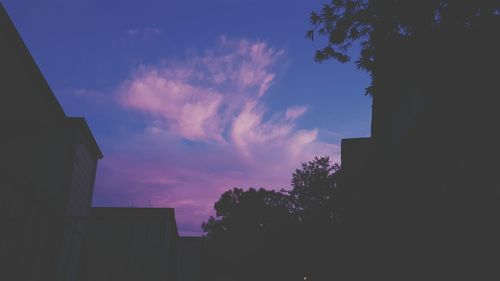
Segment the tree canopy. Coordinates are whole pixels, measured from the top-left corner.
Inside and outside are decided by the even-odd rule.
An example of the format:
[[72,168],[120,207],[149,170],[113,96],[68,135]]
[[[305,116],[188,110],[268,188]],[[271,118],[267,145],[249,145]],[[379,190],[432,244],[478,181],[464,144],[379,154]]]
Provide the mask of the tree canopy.
[[340,167],[338,164],[331,164],[328,157],[316,157],[311,161],[306,163],[302,163],[301,168],[296,170],[292,176],[292,189],[288,194],[293,207],[292,211],[299,221],[304,222],[308,222],[312,220],[321,220],[324,222],[333,222],[337,219],[335,201],[335,194]]
[[336,215],[336,193],[340,168],[339,164],[332,164],[328,157],[316,157],[311,161],[304,163],[293,173],[290,190],[270,190],[250,188],[246,190],[235,188],[224,193],[214,205],[216,215],[202,225],[207,239],[211,265],[212,279],[227,275],[243,280],[290,280],[310,274],[319,275],[320,269],[330,268],[319,265],[330,260],[323,258],[329,253],[329,247],[332,243],[332,228],[339,219]]
[[[318,37],[326,37],[326,45],[315,53],[315,60],[321,62],[332,59],[343,63],[349,61],[351,57],[348,51],[358,42],[361,46],[359,55],[355,62],[358,68],[368,71],[373,77],[381,52],[388,47],[389,42],[411,42],[405,46],[399,45],[398,48],[411,48],[414,56],[421,58],[429,56],[429,52],[419,51],[420,40],[430,43],[443,36],[448,39],[450,35],[460,37],[468,33],[479,34],[483,33],[490,38],[496,37],[494,32],[498,27],[500,15],[500,2],[495,0],[426,0],[422,1],[406,0],[332,0],[329,4],[325,4],[319,11],[312,12],[310,18],[312,29],[307,32],[306,36],[312,40]],[[372,95],[376,82],[372,80],[372,86],[366,90]],[[444,39],[455,45],[453,40]]]

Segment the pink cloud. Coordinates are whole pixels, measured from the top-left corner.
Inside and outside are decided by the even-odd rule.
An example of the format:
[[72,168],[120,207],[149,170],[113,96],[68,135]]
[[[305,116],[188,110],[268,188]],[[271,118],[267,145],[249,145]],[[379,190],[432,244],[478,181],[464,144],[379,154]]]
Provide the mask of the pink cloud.
[[308,107],[306,106],[294,106],[296,107],[291,107],[287,109],[285,114],[285,118],[289,120],[294,120],[302,116],[308,109]]
[[125,106],[148,113],[159,119],[167,122],[171,125],[171,129],[183,137],[192,140],[220,140],[221,128],[219,124],[217,113],[222,101],[222,95],[216,91],[211,89],[202,88],[191,85],[182,79],[182,74],[175,72],[173,76],[168,72],[161,72],[155,69],[140,70],[132,80],[126,81],[122,87],[121,103]]
[[[268,91],[277,75],[273,70],[284,52],[271,48],[263,41],[231,40],[221,36],[216,47],[182,61],[168,61],[156,66],[142,66],[133,72],[130,78],[119,86],[118,103],[124,107],[145,114],[150,122],[141,133],[131,134],[115,147],[115,151],[103,160],[98,174],[95,204],[126,204],[145,205],[148,201],[154,206],[175,207],[180,230],[185,234],[201,233],[200,224],[212,214],[213,204],[225,190],[235,187],[262,187],[280,189],[289,187],[291,175],[295,168],[317,155],[331,155],[334,161],[338,161],[338,146],[320,141],[317,128],[297,128],[295,121],[308,111],[307,105],[290,107],[274,112],[267,107],[262,98]],[[184,140],[189,140],[199,145],[188,144]]]
[[270,70],[272,66],[284,51],[276,51],[269,47],[263,42],[231,41],[223,37],[219,40],[218,48],[206,51],[203,55],[192,57],[184,62],[167,62],[160,66],[143,66],[134,73],[133,77],[122,84],[119,97],[121,105],[147,113],[167,124],[170,131],[184,138],[195,141],[224,141],[223,132],[231,125],[232,119],[237,112],[242,110],[249,101],[255,103],[269,88],[275,76]]

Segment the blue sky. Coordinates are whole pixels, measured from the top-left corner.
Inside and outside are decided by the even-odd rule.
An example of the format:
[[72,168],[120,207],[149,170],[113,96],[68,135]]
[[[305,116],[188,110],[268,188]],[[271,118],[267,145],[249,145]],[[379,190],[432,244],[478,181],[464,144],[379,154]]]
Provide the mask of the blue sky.
[[309,27],[308,15],[325,2],[314,0],[291,1],[237,0],[173,0],[169,1],[151,0],[132,1],[126,0],[1,0],[68,116],[85,116],[105,156],[98,168],[94,205],[175,207],[181,234],[200,235],[200,223],[211,215],[212,204],[224,190],[235,187],[287,188],[292,171],[303,161],[311,159],[317,154],[326,154],[338,161],[340,138],[368,136],[370,131],[371,99],[363,94],[369,82],[369,76],[352,65],[333,62],[319,64],[312,61],[313,53],[324,41],[309,42],[304,36]]

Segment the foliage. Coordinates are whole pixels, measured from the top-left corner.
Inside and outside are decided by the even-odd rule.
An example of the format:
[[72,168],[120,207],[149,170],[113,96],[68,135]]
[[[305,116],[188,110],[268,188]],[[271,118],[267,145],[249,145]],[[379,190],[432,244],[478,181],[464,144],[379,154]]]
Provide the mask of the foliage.
[[281,192],[269,191],[262,188],[258,189],[251,188],[245,191],[239,188],[235,188],[222,194],[221,198],[214,205],[217,218],[211,217],[202,227],[209,237],[237,235],[260,235],[268,233],[279,227],[284,223],[290,221],[289,212],[289,204],[285,194]]
[[311,161],[302,164],[300,169],[296,169],[292,176],[291,191],[283,190],[278,191],[250,188],[246,190],[235,188],[222,194],[220,198],[214,205],[216,216],[211,218],[201,226],[206,233],[208,238],[221,237],[235,235],[262,235],[271,233],[283,227],[320,217],[332,222],[336,220],[335,211],[335,193],[340,172],[340,165],[331,163],[328,157],[316,157]]
[[[283,254],[287,251],[286,243],[287,235],[292,232],[293,220],[289,210],[289,202],[286,193],[269,190],[250,188],[246,190],[235,188],[222,194],[221,198],[215,204],[216,216],[211,218],[202,226],[208,240],[208,250],[211,279],[218,280],[229,274],[233,280],[237,275],[239,280],[266,280],[274,273],[279,276],[278,265],[281,261],[283,266],[288,255]],[[274,263],[272,268],[266,267]]]
[[216,215],[201,226],[206,234],[212,279],[216,280],[225,276],[238,276],[239,280],[290,280],[313,270],[312,264],[317,264],[322,254],[327,252],[333,224],[337,221],[335,195],[340,169],[339,165],[330,163],[329,157],[316,157],[311,161],[304,163],[292,175],[292,189],[276,191],[250,188],[246,190],[235,188],[224,193],[214,205]]
[[[372,76],[376,70],[377,61],[379,52],[387,47],[387,42],[402,41],[409,41],[406,47],[414,46],[413,50],[418,54],[418,44],[413,40],[419,38],[430,43],[429,34],[436,38],[453,34],[463,34],[469,32],[480,33],[490,29],[492,25],[498,24],[500,13],[500,2],[495,0],[427,0],[423,1],[405,0],[332,0],[329,4],[325,4],[319,11],[311,13],[310,20],[313,28],[307,32],[306,36],[312,40],[318,36],[327,38],[326,46],[316,52],[315,60],[319,62],[332,59],[344,63],[351,59],[348,51],[358,42],[361,47],[359,56],[355,62],[358,68],[368,71]],[[374,80],[367,93],[373,94]],[[488,37],[494,37],[489,31]]]
[[299,221],[305,222],[315,220],[321,220],[324,222],[334,222],[336,218],[335,194],[340,168],[338,164],[331,164],[328,157],[316,157],[311,161],[306,163],[302,163],[301,168],[296,170],[292,176],[292,190],[289,192],[290,200],[293,206],[292,210]]

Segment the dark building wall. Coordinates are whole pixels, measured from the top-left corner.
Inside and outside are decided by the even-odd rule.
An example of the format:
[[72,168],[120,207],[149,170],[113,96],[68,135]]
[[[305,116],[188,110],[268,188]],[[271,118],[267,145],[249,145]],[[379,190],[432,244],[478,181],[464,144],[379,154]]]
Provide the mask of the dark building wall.
[[103,157],[88,127],[83,118],[67,118],[5,11],[0,3],[0,179],[0,271],[0,280],[74,280],[76,259],[81,238],[76,239],[83,227],[82,218],[88,213],[98,159]]
[[345,201],[342,206],[345,210],[346,219],[351,220],[357,218],[361,215],[358,211],[362,208],[366,208],[369,203],[372,196],[370,195],[373,191],[373,185],[370,183],[374,180],[371,171],[373,168],[373,145],[372,138],[350,138],[341,140],[341,157],[343,181],[342,182],[344,186],[343,193],[342,195]]
[[179,237],[178,246],[178,281],[202,281],[202,249],[203,237]]
[[[417,36],[406,40],[385,38],[375,54],[377,63],[373,73],[375,91],[373,95],[372,122],[372,147],[371,168],[374,178],[371,183],[389,199],[399,198],[400,203],[415,209],[419,205],[468,205],[472,199],[493,205],[486,198],[498,198],[500,193],[500,176],[495,172],[500,166],[494,159],[500,157],[498,129],[499,112],[496,108],[496,80],[494,76],[500,44],[485,33],[478,32],[450,34],[435,34],[431,32],[424,37]],[[483,30],[495,30],[494,25]],[[343,155],[343,161],[349,158]]]
[[2,177],[0,193],[0,217],[7,223],[0,233],[0,254],[5,261],[6,268],[26,276],[18,280],[74,280],[67,275],[73,275],[85,221],[81,218],[87,216],[90,207],[98,156],[92,148],[84,144],[86,135],[81,132],[80,125],[73,122],[68,122],[65,126],[37,131],[12,138],[2,160]]
[[342,139],[341,146],[342,153],[341,157],[343,171],[347,173],[353,174],[354,177],[356,173],[365,169],[367,164],[367,159],[370,158],[372,149],[372,143],[371,138],[352,138],[348,139]]
[[68,188],[62,193],[65,197],[63,208],[63,233],[59,248],[57,271],[58,276],[61,276],[62,280],[76,280],[80,255],[89,216],[97,165],[99,157],[96,153],[93,138],[88,137],[90,132],[85,122],[82,118],[68,118],[68,129],[71,135],[72,151],[70,163],[71,170],[69,174],[69,181]]
[[177,264],[177,231],[173,209],[162,208],[92,208],[92,213],[86,238],[84,243],[83,256],[81,267],[80,280],[104,281],[145,280],[160,280],[164,281],[171,280],[176,280]]

